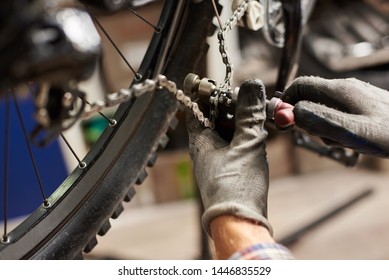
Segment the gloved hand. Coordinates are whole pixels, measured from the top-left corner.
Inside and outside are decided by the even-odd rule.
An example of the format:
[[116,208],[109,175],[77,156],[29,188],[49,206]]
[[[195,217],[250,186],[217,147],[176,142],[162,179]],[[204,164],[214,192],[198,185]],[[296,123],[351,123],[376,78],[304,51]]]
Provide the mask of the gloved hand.
[[187,114],[187,124],[189,136],[189,146],[196,178],[200,191],[205,210],[202,219],[203,228],[210,236],[210,222],[215,218],[222,215],[233,215],[254,221],[263,225],[272,233],[271,227],[267,219],[267,198],[269,182],[268,166],[266,157],[265,142],[268,132],[264,129],[265,113],[265,88],[260,80],[251,80],[242,84],[238,96],[235,116],[236,120],[234,136],[230,143],[221,138],[215,131],[203,128],[197,120],[191,114]]
[[293,111],[296,125],[314,135],[321,137],[326,144],[347,147],[352,149],[360,153],[382,157],[389,157],[389,131],[387,127],[389,123],[389,92],[369,84],[353,78],[329,80],[317,77],[299,77],[286,89],[283,100],[295,106]]

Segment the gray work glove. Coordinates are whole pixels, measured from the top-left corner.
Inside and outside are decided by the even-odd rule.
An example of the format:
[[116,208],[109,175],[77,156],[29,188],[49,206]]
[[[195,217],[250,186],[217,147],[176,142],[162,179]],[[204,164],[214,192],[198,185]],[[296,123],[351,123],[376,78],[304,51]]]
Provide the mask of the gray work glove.
[[347,147],[352,149],[360,153],[382,157],[389,157],[389,131],[387,127],[389,123],[389,92],[353,78],[329,80],[317,77],[299,77],[286,89],[283,100],[295,106],[293,111],[295,116],[295,123],[301,128],[314,135],[321,137],[326,144]]
[[265,142],[268,132],[264,129],[265,113],[265,88],[260,80],[250,80],[241,85],[236,106],[236,126],[233,138],[230,143],[221,138],[214,130],[203,128],[197,120],[191,114],[187,114],[187,124],[189,136],[189,146],[196,178],[200,191],[205,210],[202,219],[203,228],[210,236],[210,222],[215,218],[222,215],[233,215],[252,220],[265,226],[272,233],[271,227],[267,219],[267,198],[269,182],[268,166],[266,157]]

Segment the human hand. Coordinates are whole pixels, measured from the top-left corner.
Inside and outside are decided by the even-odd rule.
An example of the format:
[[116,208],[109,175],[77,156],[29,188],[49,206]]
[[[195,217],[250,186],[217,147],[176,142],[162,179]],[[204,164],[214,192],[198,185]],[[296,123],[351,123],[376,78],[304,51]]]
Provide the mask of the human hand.
[[265,88],[260,80],[250,80],[241,85],[236,106],[234,135],[230,143],[223,139],[214,130],[203,128],[197,120],[191,114],[187,114],[187,124],[189,136],[189,146],[196,178],[200,191],[205,210],[202,219],[204,229],[210,236],[210,223],[216,217],[224,215],[232,215],[260,223],[272,232],[271,226],[267,220],[267,198],[269,182],[268,164],[266,159],[265,142],[268,132],[263,128],[266,117],[265,110]]
[[293,111],[296,125],[314,135],[321,137],[326,144],[350,148],[360,153],[382,157],[389,157],[389,132],[387,128],[389,121],[389,92],[369,84],[353,78],[347,79],[339,79],[329,80],[317,77],[300,77],[293,81],[291,85],[287,88],[284,94],[283,100],[295,106]]

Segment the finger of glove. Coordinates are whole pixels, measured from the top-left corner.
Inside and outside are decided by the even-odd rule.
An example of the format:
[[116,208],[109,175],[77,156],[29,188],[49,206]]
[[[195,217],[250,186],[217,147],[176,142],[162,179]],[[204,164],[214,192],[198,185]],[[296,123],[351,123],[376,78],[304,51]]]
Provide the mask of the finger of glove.
[[200,122],[193,116],[192,112],[188,111],[186,113],[186,123],[188,132],[189,140],[189,146],[191,153],[201,151],[205,152],[209,151],[226,146],[227,144],[216,132],[208,128],[204,128]]
[[302,100],[312,101],[313,102],[323,104],[329,107],[337,109],[341,111],[358,114],[365,113],[366,103],[368,94],[371,94],[369,88],[372,86],[354,78],[346,79],[336,79],[330,80],[312,76],[310,77],[300,77],[294,80],[290,86],[285,91],[283,100],[293,105]]
[[358,152],[366,154],[382,156],[387,154],[384,147],[384,143],[381,144],[379,140],[382,130],[377,124],[371,122],[368,118],[364,116],[345,113],[322,105],[306,101],[301,101],[296,104],[294,108],[295,121],[297,125],[311,134],[339,143],[345,147],[351,148]]
[[264,128],[264,123],[266,118],[265,107],[266,106],[265,99],[265,88],[263,84],[260,80],[252,79],[244,82],[240,88],[236,105],[235,124],[236,128],[231,143],[232,146],[237,146],[250,141],[254,141],[254,143],[259,143],[264,142],[267,136],[267,132]]

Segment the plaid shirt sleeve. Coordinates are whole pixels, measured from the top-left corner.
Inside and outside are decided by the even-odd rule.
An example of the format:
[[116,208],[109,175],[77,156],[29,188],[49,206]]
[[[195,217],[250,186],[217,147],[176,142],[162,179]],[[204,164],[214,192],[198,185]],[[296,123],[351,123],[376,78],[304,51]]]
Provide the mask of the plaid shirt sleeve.
[[233,260],[279,260],[294,259],[291,253],[287,248],[280,244],[274,243],[265,243],[261,244],[255,244],[243,250],[236,252],[228,259]]

